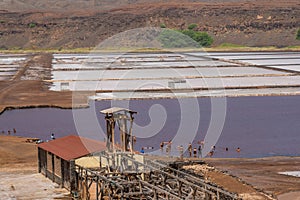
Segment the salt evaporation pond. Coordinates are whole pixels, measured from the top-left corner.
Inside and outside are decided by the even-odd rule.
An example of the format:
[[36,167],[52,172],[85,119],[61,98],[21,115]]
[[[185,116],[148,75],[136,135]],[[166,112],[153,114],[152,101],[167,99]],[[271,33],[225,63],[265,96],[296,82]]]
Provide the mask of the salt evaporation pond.
[[[274,95],[295,95],[300,93],[299,85],[300,81],[299,71],[300,69],[300,56],[299,52],[194,52],[178,52],[176,53],[132,53],[118,54],[114,53],[78,54],[55,54],[53,60],[53,64],[51,80],[48,80],[50,84],[50,90],[59,91],[63,90],[80,91],[97,91],[98,94],[93,97],[93,99],[103,100],[112,97],[116,97],[115,92],[123,92],[122,97],[128,98],[125,93],[128,91],[135,91],[135,94],[140,93],[141,95],[134,95],[134,98],[149,97],[161,97],[166,98],[174,94],[179,97],[193,97],[196,93],[197,97],[209,96]],[[160,93],[153,94],[158,91],[164,91],[164,95]],[[190,91],[195,91],[182,93],[183,90]],[[210,94],[207,94],[207,90],[210,90]],[[172,89],[172,92],[166,92]]]
[[[227,109],[226,118],[223,130],[216,147],[215,157],[258,157],[283,155],[288,156],[300,156],[300,139],[299,135],[300,125],[300,96],[274,96],[270,97],[249,97],[227,98]],[[50,133],[55,133],[56,137],[62,137],[71,134],[78,134],[74,123],[72,110],[51,108],[37,108],[33,109],[26,109],[5,111],[0,117],[0,123],[1,131],[16,129],[19,136],[36,137],[46,140],[50,138]],[[130,100],[130,109],[137,111],[138,113],[135,117],[136,125],[143,127],[151,127],[151,119],[149,115],[149,109],[154,105],[158,108],[164,108],[167,115],[165,124],[158,128],[158,132],[148,138],[144,133],[148,134],[150,130],[146,130],[136,133],[137,126],[133,127],[133,132],[137,137],[136,149],[139,150],[142,146],[153,147],[157,150],[161,141],[167,141],[173,138],[179,127],[181,116],[185,116],[189,110],[181,111],[178,100],[174,99],[161,99],[157,100]],[[80,127],[80,135],[85,137],[103,140],[105,123],[104,116],[98,112],[111,106],[111,101],[90,101],[91,107],[87,109],[77,109],[77,114],[84,116],[83,120],[84,127]],[[193,145],[196,146],[198,141],[203,139],[208,129],[211,118],[211,98],[198,98],[200,113],[200,119],[199,128],[196,136],[193,141]],[[88,114],[93,112],[103,130],[100,130],[90,124],[94,117]],[[182,138],[186,137],[193,131],[187,128]],[[114,105],[118,105],[124,103],[124,101],[114,101]],[[239,155],[234,149],[240,147],[242,151]],[[226,147],[230,148],[228,152],[223,149]],[[187,103],[193,99],[186,99]],[[176,151],[175,147],[171,150]]]

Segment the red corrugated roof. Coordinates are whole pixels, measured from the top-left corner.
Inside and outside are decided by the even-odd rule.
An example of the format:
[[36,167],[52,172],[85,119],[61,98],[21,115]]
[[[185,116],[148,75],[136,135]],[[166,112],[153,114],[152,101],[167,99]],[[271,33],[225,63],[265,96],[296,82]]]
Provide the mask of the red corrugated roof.
[[63,159],[68,161],[74,159],[82,157],[88,155],[92,153],[101,151],[106,150],[106,144],[103,142],[98,141],[85,138],[73,135],[71,135],[61,138],[60,138],[39,144],[38,146],[43,149],[54,154]]

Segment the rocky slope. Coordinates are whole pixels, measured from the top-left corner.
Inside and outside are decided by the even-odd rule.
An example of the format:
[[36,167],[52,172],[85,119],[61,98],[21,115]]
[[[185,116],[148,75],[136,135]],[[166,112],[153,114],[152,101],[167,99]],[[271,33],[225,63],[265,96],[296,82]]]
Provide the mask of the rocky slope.
[[[221,0],[209,1],[185,0],[180,3],[175,1],[168,1],[168,3],[160,3],[166,1],[152,0],[147,2],[143,0],[113,1],[109,4],[104,0],[82,1],[73,1],[73,4],[68,1],[59,1],[53,0],[51,5],[48,5],[50,1],[38,1],[28,0],[25,7],[24,0],[13,1],[9,0],[2,0],[0,3],[1,7],[0,16],[0,49],[17,48],[66,48],[93,47],[108,38],[121,32],[132,29],[153,26],[159,27],[163,23],[169,28],[184,29],[191,23],[197,23],[199,31],[206,31],[215,38],[214,46],[224,43],[231,43],[250,46],[276,46],[280,47],[287,46],[300,45],[300,41],[296,41],[295,36],[296,32],[300,26],[300,2],[296,0],[284,0],[279,2],[274,0],[268,1],[239,1],[235,0],[219,1]],[[61,9],[65,9],[64,13]]]

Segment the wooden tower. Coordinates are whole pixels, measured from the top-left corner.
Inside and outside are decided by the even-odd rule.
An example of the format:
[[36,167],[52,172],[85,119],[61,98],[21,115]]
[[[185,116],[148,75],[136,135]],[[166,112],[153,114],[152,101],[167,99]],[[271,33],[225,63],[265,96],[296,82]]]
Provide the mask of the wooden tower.
[[129,151],[133,152],[133,145],[134,141],[132,133],[132,129],[134,117],[132,116],[138,112],[123,108],[113,107],[111,108],[100,111],[103,114],[105,114],[106,126],[106,132],[107,136],[106,145],[109,152],[114,152],[116,151],[115,142],[115,132],[116,122],[118,126],[120,131],[120,140],[121,144],[120,145],[121,151],[125,152],[129,152]]

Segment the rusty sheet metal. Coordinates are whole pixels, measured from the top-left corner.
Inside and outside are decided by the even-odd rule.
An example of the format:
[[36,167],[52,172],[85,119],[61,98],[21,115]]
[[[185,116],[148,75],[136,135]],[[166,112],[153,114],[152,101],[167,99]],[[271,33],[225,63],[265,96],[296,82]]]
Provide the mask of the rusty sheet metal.
[[92,153],[98,152],[106,150],[106,144],[103,142],[98,141],[85,138],[73,135],[72,135],[64,137],[39,144],[38,147],[52,153],[57,156],[67,161],[78,158],[88,155]]

